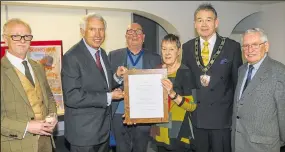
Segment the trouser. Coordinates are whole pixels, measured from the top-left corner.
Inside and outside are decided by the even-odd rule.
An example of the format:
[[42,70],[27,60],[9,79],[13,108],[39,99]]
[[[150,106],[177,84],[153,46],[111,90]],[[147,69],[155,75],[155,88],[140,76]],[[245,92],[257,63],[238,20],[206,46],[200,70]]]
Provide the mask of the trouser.
[[109,152],[110,148],[109,150],[109,138],[107,141],[103,143],[98,145],[86,146],[79,146],[71,145],[70,148],[70,152]]
[[148,143],[150,140],[150,135],[149,137],[150,131],[150,125],[136,125],[128,126],[123,124],[123,121],[122,114],[114,114],[114,116],[112,120],[112,127],[116,143],[116,152],[146,152]]
[[195,140],[193,140],[195,149],[195,152],[231,152],[231,132],[229,128],[221,129],[207,129],[197,128],[193,126],[194,133],[195,137]]

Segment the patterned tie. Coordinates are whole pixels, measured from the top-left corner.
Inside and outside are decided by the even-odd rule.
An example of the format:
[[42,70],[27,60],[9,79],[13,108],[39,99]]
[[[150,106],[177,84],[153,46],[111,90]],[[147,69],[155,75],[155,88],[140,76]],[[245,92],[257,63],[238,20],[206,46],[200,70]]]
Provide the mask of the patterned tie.
[[25,74],[27,78],[34,87],[35,87],[35,85],[31,74],[29,68],[27,64],[27,61],[23,61],[22,64],[24,65],[25,69]]
[[251,80],[252,70],[254,69],[253,65],[249,65],[247,77],[246,81],[244,85],[243,91],[244,93],[244,91]]
[[95,53],[96,63],[96,64],[99,70],[102,71],[103,70],[100,60],[100,51],[99,50]]
[[202,58],[204,66],[207,66],[209,61],[209,46],[208,48],[209,42],[205,41],[203,44],[204,46],[201,53]]

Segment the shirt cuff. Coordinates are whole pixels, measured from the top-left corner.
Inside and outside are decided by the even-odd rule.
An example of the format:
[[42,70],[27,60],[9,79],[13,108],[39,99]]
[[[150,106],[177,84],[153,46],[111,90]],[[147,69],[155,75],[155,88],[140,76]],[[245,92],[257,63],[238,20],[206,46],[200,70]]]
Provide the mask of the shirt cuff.
[[110,106],[112,99],[112,92],[108,93],[107,94],[107,106]]
[[26,133],[28,128],[29,122],[28,122],[24,133],[23,138],[25,137]]
[[115,74],[117,73],[114,73],[113,77],[115,81],[119,84],[121,84],[123,81],[123,77],[119,77]]

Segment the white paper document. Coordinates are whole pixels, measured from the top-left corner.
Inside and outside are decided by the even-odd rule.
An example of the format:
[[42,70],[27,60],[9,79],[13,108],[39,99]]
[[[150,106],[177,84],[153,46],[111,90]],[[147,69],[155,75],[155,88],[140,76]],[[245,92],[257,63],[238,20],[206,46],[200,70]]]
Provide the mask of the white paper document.
[[130,114],[130,118],[160,118],[164,116],[163,97],[163,87],[161,81],[164,75],[160,74],[142,74],[140,75],[130,75],[128,76],[129,84],[129,98]]

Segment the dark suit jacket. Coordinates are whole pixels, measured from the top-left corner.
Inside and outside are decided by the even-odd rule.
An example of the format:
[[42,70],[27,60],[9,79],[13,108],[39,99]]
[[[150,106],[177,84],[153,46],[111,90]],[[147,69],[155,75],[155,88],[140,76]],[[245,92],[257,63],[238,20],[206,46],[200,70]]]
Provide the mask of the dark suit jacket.
[[[111,66],[113,71],[116,71],[119,65],[120,66],[126,66],[127,64],[127,48],[120,48],[122,49],[115,50],[110,52],[108,56]],[[145,50],[143,57],[142,55],[143,61],[143,69],[153,69],[157,67],[157,66],[161,64],[161,59],[160,55],[157,54],[147,50]],[[119,102],[114,101],[113,103],[112,101],[112,115],[114,114],[118,106]],[[123,83],[121,86],[112,86],[115,87],[122,87]]]
[[104,50],[101,49],[102,58],[106,68],[110,87],[108,87],[105,77],[99,70],[96,65],[95,61],[85,45],[83,39],[68,50],[63,57],[61,74],[62,78],[62,85],[65,108],[65,115],[64,119],[65,125],[65,136],[70,143],[74,145],[81,146],[97,145],[108,140],[110,127],[110,107],[107,106],[107,92],[111,91],[112,76],[113,74],[110,67],[107,56]]
[[[227,38],[224,46],[221,53],[207,73],[211,77],[210,82],[208,87],[203,87],[200,82],[200,75],[204,74],[198,66],[196,62],[195,55],[195,38],[185,43],[182,47],[183,51],[182,62],[192,70],[195,76],[196,83],[197,89],[197,109],[193,113],[192,117],[193,125],[198,128],[215,129],[230,128],[231,124],[232,109],[235,86],[237,85],[238,69],[242,62],[240,44],[233,40]],[[217,33],[217,38],[211,57],[215,54],[221,41],[221,39]],[[200,49],[201,51],[200,44],[198,44],[199,50],[199,57],[201,61]]]

